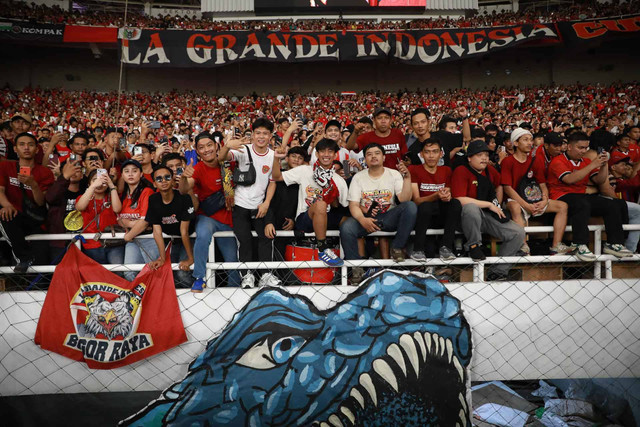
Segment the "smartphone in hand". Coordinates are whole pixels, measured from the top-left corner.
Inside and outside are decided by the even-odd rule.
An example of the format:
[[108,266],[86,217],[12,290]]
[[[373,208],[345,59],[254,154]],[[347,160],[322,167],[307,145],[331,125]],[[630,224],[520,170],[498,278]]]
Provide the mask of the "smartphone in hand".
[[30,176],[31,174],[31,168],[26,166],[21,166],[19,170],[19,174],[27,176]]

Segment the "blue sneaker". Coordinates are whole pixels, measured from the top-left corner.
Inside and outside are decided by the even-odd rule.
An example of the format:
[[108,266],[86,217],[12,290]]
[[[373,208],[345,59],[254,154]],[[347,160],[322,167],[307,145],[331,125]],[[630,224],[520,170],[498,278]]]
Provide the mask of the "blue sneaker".
[[328,248],[323,251],[324,252],[319,252],[319,259],[324,262],[327,266],[332,267],[340,267],[344,265],[344,261],[334,253],[332,249]]
[[204,279],[200,278],[199,278],[194,281],[194,282],[191,288],[191,292],[198,293],[202,293],[204,288],[206,287],[206,283]]

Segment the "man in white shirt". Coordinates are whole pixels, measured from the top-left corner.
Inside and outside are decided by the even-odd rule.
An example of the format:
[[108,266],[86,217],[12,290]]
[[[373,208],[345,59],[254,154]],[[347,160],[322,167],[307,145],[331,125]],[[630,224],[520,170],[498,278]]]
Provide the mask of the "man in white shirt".
[[[417,212],[417,205],[411,201],[412,195],[411,174],[402,161],[398,163],[397,170],[388,168],[383,166],[385,159],[384,149],[379,143],[372,143],[364,147],[363,151],[368,168],[356,174],[351,182],[348,195],[349,207],[352,217],[348,219],[341,225],[340,230],[342,245],[345,252],[345,259],[360,259],[357,239],[377,231],[397,231],[391,245],[391,255],[396,262],[401,262],[405,260],[403,251],[415,224]],[[353,276],[361,277],[361,269],[354,268]],[[400,204],[396,204],[396,196]]]
[[[232,214],[233,222],[233,229],[239,244],[239,262],[246,262],[256,261],[253,256],[252,229],[258,234],[258,261],[269,261],[273,260],[272,247],[272,240],[265,236],[265,217],[275,191],[275,182],[271,179],[274,160],[274,151],[270,149],[268,145],[273,131],[273,123],[266,119],[259,118],[252,125],[253,131],[250,144],[246,145],[247,138],[229,138],[219,153],[219,159],[236,161],[238,165],[234,173],[235,191],[235,203]],[[258,286],[274,286],[281,282],[276,276],[269,272],[263,272]],[[255,278],[252,272],[248,272],[243,276],[242,287],[253,287],[255,283]]]
[[280,160],[283,156],[284,149],[276,154],[276,160],[273,165],[273,177],[275,181],[283,180],[287,185],[299,184],[299,194],[295,225],[296,230],[315,233],[319,252],[319,259],[331,267],[338,267],[344,264],[328,245],[326,239],[327,228],[338,229],[343,216],[340,212],[339,205],[346,207],[348,204],[347,200],[348,188],[343,178],[333,171],[333,161],[338,150],[337,142],[331,139],[325,138],[318,142],[316,149],[319,158],[314,165],[302,165],[285,172],[280,172]]

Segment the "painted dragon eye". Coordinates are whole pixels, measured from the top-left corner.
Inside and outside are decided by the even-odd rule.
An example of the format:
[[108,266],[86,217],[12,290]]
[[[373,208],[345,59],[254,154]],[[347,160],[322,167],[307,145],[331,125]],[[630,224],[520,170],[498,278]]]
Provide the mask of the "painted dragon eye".
[[271,369],[287,361],[295,355],[306,342],[305,338],[298,336],[287,336],[279,339],[272,343],[267,339],[255,344],[242,355],[236,362],[236,364],[250,368],[264,370]]
[[271,354],[274,361],[278,364],[284,363],[295,355],[299,350],[306,342],[305,338],[293,336],[295,337],[285,337],[278,340],[271,345]]

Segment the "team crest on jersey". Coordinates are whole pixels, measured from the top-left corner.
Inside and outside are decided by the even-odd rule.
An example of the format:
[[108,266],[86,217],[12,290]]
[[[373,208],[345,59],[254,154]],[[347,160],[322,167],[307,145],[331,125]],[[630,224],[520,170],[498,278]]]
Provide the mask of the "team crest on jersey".
[[263,165],[262,168],[262,172],[263,174],[267,174],[270,170],[270,167],[267,165]]
[[141,302],[147,286],[141,282],[132,290],[127,290],[108,283],[96,282],[90,282],[82,284],[70,304],[71,313],[76,333],[67,335],[65,346],[83,352],[85,358],[93,359],[99,362],[112,362],[125,358],[129,355],[149,347],[153,346],[151,334],[135,334],[142,310]]

